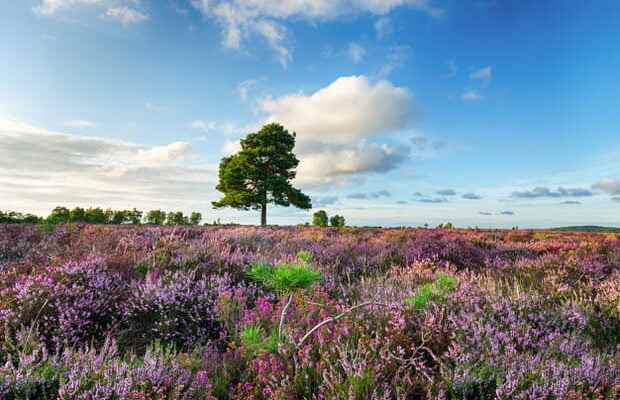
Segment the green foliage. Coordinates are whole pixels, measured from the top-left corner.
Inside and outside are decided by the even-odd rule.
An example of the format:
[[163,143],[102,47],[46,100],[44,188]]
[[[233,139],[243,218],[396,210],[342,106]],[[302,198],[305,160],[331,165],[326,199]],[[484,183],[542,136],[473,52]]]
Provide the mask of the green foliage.
[[243,329],[240,336],[241,342],[245,348],[250,354],[255,355],[259,353],[267,352],[276,353],[278,349],[279,342],[277,333],[274,332],[266,337],[264,330],[259,326],[252,325]]
[[308,251],[299,251],[296,255],[299,260],[307,264],[309,264],[312,260],[312,253]]
[[295,178],[296,174],[295,168],[300,164],[293,151],[295,144],[295,133],[291,134],[279,124],[266,124],[258,133],[251,133],[246,138],[241,140],[241,150],[236,154],[222,159],[219,169],[219,182],[216,189],[224,194],[223,198],[212,203],[215,208],[230,207],[243,210],[258,209],[262,210],[261,224],[266,225],[266,206],[271,203],[287,207],[291,205],[304,209],[311,209],[311,202],[309,197],[291,185],[291,181]]
[[458,284],[458,279],[452,276],[446,275],[441,275],[433,282],[420,286],[414,296],[406,299],[405,303],[413,307],[419,311],[424,310],[430,302],[434,302],[439,303],[444,301],[446,296],[457,288]]
[[34,215],[30,214],[23,214],[19,212],[11,211],[5,211],[7,212],[0,211],[0,223],[20,224],[23,223],[38,223],[42,220],[40,218]]
[[184,215],[182,211],[177,211],[175,212],[170,212],[167,214],[166,225],[172,226],[181,225],[189,225],[189,219],[185,216]]
[[161,210],[150,210],[146,215],[146,222],[147,224],[156,225],[163,225],[166,221],[166,212]]
[[346,223],[345,219],[343,216],[339,215],[334,215],[334,216],[330,218],[330,225],[333,227],[344,227]]
[[272,266],[267,264],[256,264],[251,267],[247,274],[250,279],[263,285],[272,290],[283,293],[289,293],[298,290],[308,288],[321,279],[321,274],[313,270],[306,265],[284,263],[276,266]]
[[199,212],[192,212],[190,218],[190,223],[193,225],[199,225],[202,220],[202,214]]
[[312,224],[315,226],[322,227],[327,227],[328,225],[328,216],[325,210],[319,210],[313,214],[313,220]]

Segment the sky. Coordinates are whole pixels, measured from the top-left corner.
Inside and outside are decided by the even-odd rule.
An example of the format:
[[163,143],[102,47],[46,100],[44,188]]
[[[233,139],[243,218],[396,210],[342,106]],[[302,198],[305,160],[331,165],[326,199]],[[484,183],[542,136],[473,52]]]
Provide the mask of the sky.
[[239,149],[239,139],[274,120],[297,134],[296,152],[300,160],[294,184],[312,197],[314,209],[270,208],[270,224],[306,223],[317,209],[344,216],[351,225],[416,226],[449,222],[461,227],[545,227],[593,224],[620,227],[620,43],[618,39],[620,5],[617,1],[369,0],[0,0],[0,208],[46,215],[56,205],[201,211],[206,221],[258,223],[259,213],[210,208],[221,195],[215,190],[219,160]]

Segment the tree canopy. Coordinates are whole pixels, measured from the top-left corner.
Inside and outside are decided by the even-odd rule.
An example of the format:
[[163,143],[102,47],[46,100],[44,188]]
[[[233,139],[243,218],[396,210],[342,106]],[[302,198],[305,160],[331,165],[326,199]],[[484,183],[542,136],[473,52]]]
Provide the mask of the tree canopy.
[[219,169],[219,182],[216,189],[224,194],[223,198],[212,203],[215,208],[228,207],[244,210],[261,210],[261,225],[267,225],[267,204],[273,204],[287,207],[292,205],[302,209],[311,209],[311,199],[291,184],[296,175],[295,169],[298,165],[299,161],[293,152],[295,144],[295,133],[289,133],[282,125],[273,122],[264,126],[259,132],[250,134],[245,138],[241,140],[241,150],[237,153],[222,159]]

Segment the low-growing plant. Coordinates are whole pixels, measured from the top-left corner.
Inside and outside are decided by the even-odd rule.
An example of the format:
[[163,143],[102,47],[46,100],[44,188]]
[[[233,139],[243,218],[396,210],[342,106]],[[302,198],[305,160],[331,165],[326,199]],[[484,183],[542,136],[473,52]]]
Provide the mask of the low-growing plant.
[[405,303],[420,311],[428,307],[429,303],[432,302],[440,303],[444,301],[446,296],[450,293],[455,290],[458,285],[458,279],[455,277],[447,275],[441,275],[433,282],[425,284],[419,287],[415,295],[406,299],[405,298]]
[[273,353],[277,352],[278,346],[278,337],[276,332],[266,336],[264,329],[262,327],[255,325],[245,327],[240,336],[241,342],[246,350],[253,356],[262,352],[269,352]]

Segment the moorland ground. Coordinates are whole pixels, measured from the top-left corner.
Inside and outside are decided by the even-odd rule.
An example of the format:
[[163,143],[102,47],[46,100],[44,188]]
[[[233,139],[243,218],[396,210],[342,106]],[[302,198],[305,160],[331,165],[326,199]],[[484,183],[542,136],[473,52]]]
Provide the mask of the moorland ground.
[[410,399],[437,398],[460,399],[567,399],[617,398],[620,394],[620,240],[618,234],[529,231],[399,229],[111,226],[62,224],[45,229],[35,225],[0,225],[0,399]]

